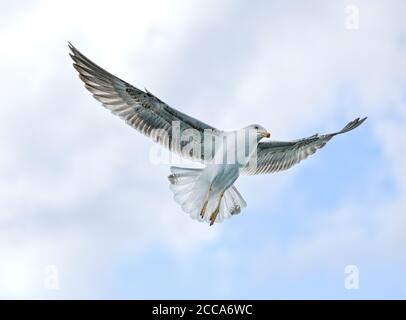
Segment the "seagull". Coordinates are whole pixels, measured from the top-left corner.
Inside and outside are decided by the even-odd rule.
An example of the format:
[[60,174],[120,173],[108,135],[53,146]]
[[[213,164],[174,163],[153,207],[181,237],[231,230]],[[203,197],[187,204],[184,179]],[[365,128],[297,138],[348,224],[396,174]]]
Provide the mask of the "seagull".
[[[254,175],[271,173],[289,169],[325,146],[333,137],[350,131],[361,125],[367,118],[356,118],[339,131],[323,135],[315,134],[306,138],[290,141],[277,141],[269,140],[270,134],[263,126],[255,124],[233,131],[220,130],[171,107],[147,90],[141,90],[101,68],[85,56],[70,43],[68,43],[73,64],[86,88],[102,105],[138,131],[178,155],[203,164],[204,168],[183,168],[174,166],[170,166],[171,173],[168,177],[175,200],[190,217],[201,222],[206,222],[212,225],[238,214],[248,205],[234,185],[240,175]],[[182,134],[192,132],[197,139],[182,139]],[[231,157],[235,161],[229,161]]]

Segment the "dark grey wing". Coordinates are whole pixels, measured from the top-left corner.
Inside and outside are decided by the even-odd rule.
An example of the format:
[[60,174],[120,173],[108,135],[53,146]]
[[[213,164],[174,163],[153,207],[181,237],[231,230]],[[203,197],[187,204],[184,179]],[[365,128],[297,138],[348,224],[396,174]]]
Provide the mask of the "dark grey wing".
[[[74,62],[73,65],[79,73],[79,77],[84,83],[87,90],[91,92],[95,98],[114,114],[118,116],[140,132],[169,149],[185,157],[201,161],[205,151],[197,152],[190,147],[187,148],[189,141],[182,141],[181,136],[187,129],[194,129],[189,132],[191,137],[195,136],[196,140],[190,139],[197,142],[198,134],[202,140],[204,131],[208,129],[214,132],[220,132],[213,127],[172,108],[149,92],[145,92],[135,87],[113,75],[100,67],[87,58],[69,43],[69,47],[71,51],[70,55]],[[179,137],[174,137],[172,130],[174,126],[178,126]]]
[[272,141],[259,143],[256,156],[256,163],[254,158],[251,164],[249,164],[241,170],[241,174],[250,175],[262,174],[275,172],[288,169],[302,160],[315,153],[319,149],[325,146],[328,141],[334,136],[340,134],[353,130],[364,122],[366,118],[362,119],[358,118],[349,123],[341,130],[337,132],[329,134],[321,135],[316,134],[312,136],[302,139],[286,142]]

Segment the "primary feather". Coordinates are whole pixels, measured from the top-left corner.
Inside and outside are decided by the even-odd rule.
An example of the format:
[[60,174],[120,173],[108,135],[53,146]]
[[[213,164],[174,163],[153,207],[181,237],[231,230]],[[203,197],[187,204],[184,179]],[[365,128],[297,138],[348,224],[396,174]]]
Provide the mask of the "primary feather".
[[202,137],[205,130],[210,130],[215,133],[219,131],[215,128],[203,122],[185,114],[171,107],[148,91],[145,92],[120,79],[97,65],[85,56],[78,50],[74,46],[69,43],[69,47],[71,51],[70,55],[74,62],[73,65],[78,72],[80,78],[84,83],[87,90],[110,111],[121,118],[138,131],[154,140],[170,150],[189,159],[201,161],[204,154],[204,150],[195,154],[200,155],[198,160],[194,154],[186,153],[191,149],[186,147],[188,141],[174,141],[172,127],[174,123],[178,123],[180,138],[185,130],[190,129],[196,130]]
[[316,134],[309,137],[297,140],[284,142],[280,141],[276,141],[260,142],[257,147],[256,160],[253,166],[248,165],[241,170],[241,174],[248,175],[252,175],[270,173],[288,169],[313,154],[319,149],[323,148],[332,137],[352,130],[362,124],[367,118],[358,118],[348,123],[341,131],[333,133],[321,135]]

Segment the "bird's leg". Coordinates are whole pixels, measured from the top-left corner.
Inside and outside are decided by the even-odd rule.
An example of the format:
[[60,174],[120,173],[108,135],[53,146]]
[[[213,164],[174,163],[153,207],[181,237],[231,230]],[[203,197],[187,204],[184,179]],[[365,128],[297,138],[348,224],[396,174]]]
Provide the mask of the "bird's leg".
[[217,207],[216,208],[212,214],[211,213],[210,220],[210,225],[211,227],[214,223],[220,210],[221,201],[223,197],[224,193],[225,192],[221,192],[220,195]]
[[202,208],[201,209],[200,214],[201,218],[204,218],[204,215],[206,211],[209,199],[210,193],[212,190],[212,185],[210,185],[206,200],[205,201]]
[[203,218],[208,204],[208,198],[204,203],[203,207],[201,209],[200,214],[201,218]]

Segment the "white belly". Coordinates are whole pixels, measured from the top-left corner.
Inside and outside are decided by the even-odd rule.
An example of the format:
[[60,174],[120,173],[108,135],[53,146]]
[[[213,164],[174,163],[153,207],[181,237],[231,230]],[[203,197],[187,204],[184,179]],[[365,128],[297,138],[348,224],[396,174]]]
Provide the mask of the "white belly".
[[213,195],[218,193],[223,192],[229,188],[236,180],[239,176],[239,165],[221,164],[211,164],[206,167],[202,175],[202,178],[207,180],[212,189]]

